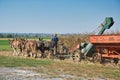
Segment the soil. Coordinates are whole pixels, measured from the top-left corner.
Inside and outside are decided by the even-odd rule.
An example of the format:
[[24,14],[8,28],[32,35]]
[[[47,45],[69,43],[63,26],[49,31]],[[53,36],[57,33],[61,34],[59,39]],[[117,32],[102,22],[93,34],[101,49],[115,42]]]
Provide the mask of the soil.
[[[39,73],[29,70],[27,70],[19,68],[0,68],[0,80],[87,80],[89,79],[81,77],[75,76],[73,76],[68,74],[64,74],[62,73],[57,76],[59,77],[53,77],[47,74]],[[91,78],[90,80],[105,80],[107,79],[97,78]]]

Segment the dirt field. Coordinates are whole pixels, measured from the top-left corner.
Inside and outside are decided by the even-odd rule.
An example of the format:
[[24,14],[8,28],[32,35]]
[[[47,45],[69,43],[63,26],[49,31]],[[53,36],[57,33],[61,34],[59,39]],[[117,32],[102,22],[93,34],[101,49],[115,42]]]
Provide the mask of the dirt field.
[[[57,59],[55,59],[54,62],[54,64],[49,65],[45,66],[29,67],[30,66],[18,67],[0,67],[0,80],[119,80],[120,76],[120,71],[119,67],[113,66],[108,64],[105,66],[99,64],[95,64],[87,62],[88,61],[80,63],[77,62],[75,63],[70,60],[61,61]],[[13,56],[12,53],[12,52],[5,51],[1,51],[0,54],[0,56]],[[23,56],[19,56],[17,57],[21,57]]]

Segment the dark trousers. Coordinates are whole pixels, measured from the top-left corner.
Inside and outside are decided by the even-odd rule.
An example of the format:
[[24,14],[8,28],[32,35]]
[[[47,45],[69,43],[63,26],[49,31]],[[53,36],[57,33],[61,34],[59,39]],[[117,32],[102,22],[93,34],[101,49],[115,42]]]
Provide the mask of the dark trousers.
[[57,54],[57,42],[54,42],[53,40],[52,45],[54,49],[54,54]]

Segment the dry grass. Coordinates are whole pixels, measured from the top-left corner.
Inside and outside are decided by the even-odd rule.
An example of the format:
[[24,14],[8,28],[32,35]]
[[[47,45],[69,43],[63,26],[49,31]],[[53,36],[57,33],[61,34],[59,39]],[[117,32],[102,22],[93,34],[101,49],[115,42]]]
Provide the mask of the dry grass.
[[89,41],[88,38],[88,34],[73,34],[75,35],[64,36],[60,36],[59,39],[59,43],[63,43],[67,46],[69,50],[74,50],[74,47],[75,49],[77,45],[84,41],[88,42]]
[[120,72],[119,69],[115,67],[111,66],[105,66],[98,64],[94,65],[96,64],[86,63],[88,64],[77,63],[62,61],[63,62],[59,61],[55,61],[54,64],[48,65],[50,66],[45,66],[45,67],[41,69],[41,67],[37,67],[39,68],[35,71],[46,73],[52,76],[56,76],[56,77],[60,74],[67,74],[79,77],[83,77],[87,79],[93,80],[93,78],[99,78],[109,80],[119,80],[120,74],[119,76]]

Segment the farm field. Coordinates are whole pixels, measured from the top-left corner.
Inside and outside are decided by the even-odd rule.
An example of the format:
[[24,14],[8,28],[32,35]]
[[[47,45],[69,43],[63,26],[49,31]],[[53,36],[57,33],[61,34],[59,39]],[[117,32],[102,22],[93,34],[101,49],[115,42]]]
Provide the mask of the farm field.
[[[11,78],[10,80],[14,78],[22,80],[22,79],[29,80],[30,78],[30,77],[34,80],[36,77],[36,79],[55,80],[87,80],[85,79],[94,80],[119,80],[120,74],[120,68],[116,67],[118,66],[113,66],[109,64],[108,64],[105,66],[95,63],[97,64],[95,64],[87,62],[77,63],[70,60],[61,61],[56,59],[39,59],[27,58],[19,56],[11,56],[12,52],[8,51],[0,51],[0,79],[5,78],[4,74],[10,78]],[[32,76],[28,75],[30,74],[34,74]],[[7,70],[8,71],[3,71],[3,70]],[[13,76],[14,77],[9,77],[9,76]],[[8,78],[5,80],[9,80]],[[26,72],[26,73],[24,72],[25,70]],[[12,72],[12,74],[9,73]],[[23,73],[25,75],[22,75]],[[8,74],[5,73],[7,72]],[[20,73],[21,75],[19,75]]]
[[94,0],[93,2],[89,0],[25,0],[0,0],[0,58],[0,80],[120,80],[120,9],[119,11],[120,5],[120,1],[116,0]]
[[80,62],[82,63],[77,62],[73,62],[72,59],[67,59],[63,61],[62,61],[58,59],[43,59],[39,58],[35,59],[31,58],[28,57],[28,58],[21,56],[14,56],[12,55],[13,51],[12,51],[11,47],[10,47],[7,39],[5,40],[1,39],[0,42],[0,80],[12,80],[16,79],[23,80],[42,80],[119,80],[120,76],[120,70],[119,66],[114,66],[110,64],[105,65],[105,66],[98,63],[94,64],[86,61]]
[[0,38],[0,51],[11,51],[12,50],[7,39],[3,39],[1,40]]

